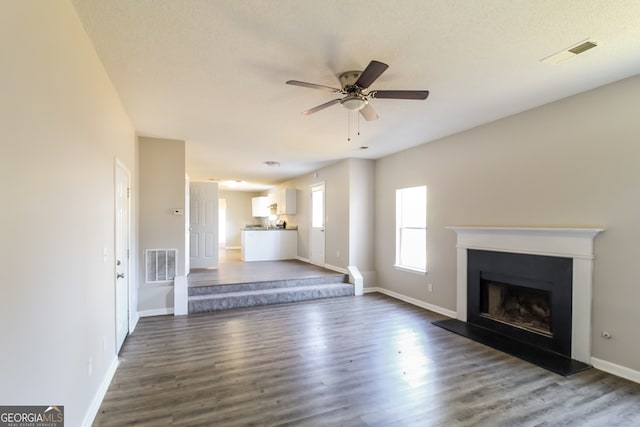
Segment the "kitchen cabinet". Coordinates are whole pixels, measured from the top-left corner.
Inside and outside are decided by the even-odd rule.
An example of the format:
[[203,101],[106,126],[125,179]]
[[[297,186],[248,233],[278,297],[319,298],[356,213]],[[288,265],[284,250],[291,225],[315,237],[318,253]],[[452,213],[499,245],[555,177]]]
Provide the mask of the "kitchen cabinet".
[[277,210],[277,214],[296,214],[296,189],[287,188],[278,190],[275,194],[276,198]]
[[256,197],[252,198],[252,217],[268,217],[270,214],[269,202],[268,197],[264,196]]
[[270,192],[267,197],[269,206],[275,205],[277,203],[277,199],[276,192]]
[[256,230],[246,229],[241,231],[241,259],[244,261],[265,261],[295,259],[297,256],[297,230],[277,229],[264,229]]

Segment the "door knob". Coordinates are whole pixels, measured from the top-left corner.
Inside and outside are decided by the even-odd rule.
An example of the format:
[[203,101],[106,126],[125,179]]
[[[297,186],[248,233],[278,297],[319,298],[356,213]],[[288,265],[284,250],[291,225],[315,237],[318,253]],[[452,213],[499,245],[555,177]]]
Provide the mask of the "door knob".
[[125,276],[125,274],[123,273],[117,273],[116,278],[117,279],[124,278]]
[[121,265],[121,261],[120,260],[116,260],[116,264],[117,266]]

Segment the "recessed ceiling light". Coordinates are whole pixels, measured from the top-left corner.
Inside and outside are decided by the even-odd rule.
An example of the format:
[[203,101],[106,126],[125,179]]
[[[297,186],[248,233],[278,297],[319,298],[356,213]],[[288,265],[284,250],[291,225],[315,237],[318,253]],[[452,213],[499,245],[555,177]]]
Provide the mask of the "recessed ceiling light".
[[228,180],[224,182],[225,185],[230,188],[236,188],[244,184],[244,182],[240,180]]
[[557,64],[572,58],[579,54],[598,46],[598,43],[590,39],[586,39],[561,51],[542,59],[541,62]]
[[272,167],[278,167],[280,166],[280,162],[274,161],[266,161],[263,163],[267,166]]
[[359,147],[361,150],[365,150],[369,148],[368,146],[363,146]]

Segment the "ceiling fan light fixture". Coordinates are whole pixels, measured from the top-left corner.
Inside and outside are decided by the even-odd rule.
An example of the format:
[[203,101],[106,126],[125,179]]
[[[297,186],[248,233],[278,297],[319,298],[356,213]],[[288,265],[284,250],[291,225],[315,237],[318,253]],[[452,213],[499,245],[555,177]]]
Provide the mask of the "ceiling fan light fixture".
[[349,96],[341,100],[340,103],[343,107],[351,111],[358,111],[364,108],[368,104],[368,100],[363,96],[356,95],[354,96]]
[[425,100],[429,94],[428,90],[369,90],[370,86],[384,73],[388,65],[379,61],[372,60],[363,71],[349,71],[341,73],[338,77],[341,84],[341,89],[295,80],[288,80],[286,84],[339,93],[346,96],[342,98],[335,98],[329,101],[302,112],[303,115],[310,115],[339,103],[346,109],[350,111],[358,112],[368,121],[377,120],[378,116],[374,109],[369,105],[369,100],[373,98]]

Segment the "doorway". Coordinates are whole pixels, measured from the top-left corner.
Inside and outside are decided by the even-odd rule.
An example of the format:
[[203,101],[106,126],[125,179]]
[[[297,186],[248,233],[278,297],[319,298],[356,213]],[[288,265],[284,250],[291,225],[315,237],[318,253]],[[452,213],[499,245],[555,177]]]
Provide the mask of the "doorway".
[[225,198],[219,198],[219,208],[218,212],[219,226],[218,234],[219,238],[219,244],[220,250],[226,250],[226,230],[227,222],[226,218],[227,202]]
[[311,205],[310,250],[310,263],[324,267],[325,263],[325,183],[316,184],[311,187]]
[[114,247],[115,279],[116,337],[116,354],[120,351],[124,341],[129,332],[129,316],[130,260],[129,256],[130,250],[130,171],[116,158],[115,165],[115,226]]
[[219,213],[218,208],[218,183],[201,183],[191,182],[189,194],[190,199],[189,208],[189,219],[190,235],[189,240],[190,248],[189,252],[191,269],[198,268],[218,268],[219,264],[219,234],[218,217]]

